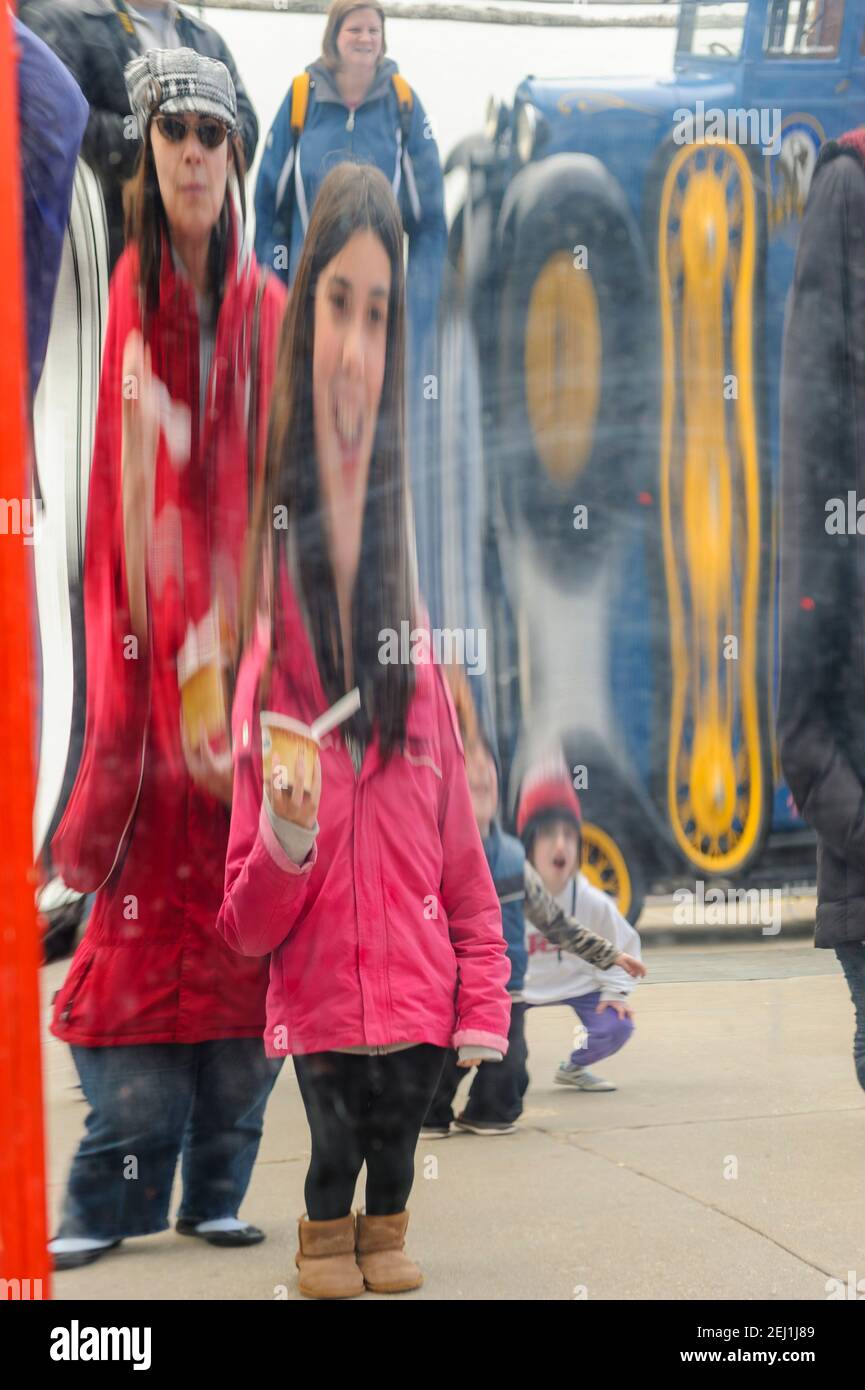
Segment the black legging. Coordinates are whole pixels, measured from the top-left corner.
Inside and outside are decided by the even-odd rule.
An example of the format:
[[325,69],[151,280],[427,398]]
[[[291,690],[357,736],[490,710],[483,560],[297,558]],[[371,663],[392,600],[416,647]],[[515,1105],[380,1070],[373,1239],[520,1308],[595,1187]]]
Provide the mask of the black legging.
[[404,1211],[414,1178],[414,1153],[420,1128],[441,1074],[447,1049],[421,1043],[405,1050],[382,1055],[369,1055],[326,1052],[295,1056],[293,1060],[311,1132],[312,1157],[305,1185],[307,1216],[313,1220],[332,1220],[349,1215],[359,1172],[365,1160],[367,1167],[365,1207],[368,1215],[387,1215]]

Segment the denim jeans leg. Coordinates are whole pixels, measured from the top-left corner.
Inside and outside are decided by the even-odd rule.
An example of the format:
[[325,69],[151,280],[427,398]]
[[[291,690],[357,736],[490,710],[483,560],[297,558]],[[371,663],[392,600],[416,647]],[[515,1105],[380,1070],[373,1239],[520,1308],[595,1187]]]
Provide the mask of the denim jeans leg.
[[853,1047],[853,1056],[858,1080],[861,1087],[865,1090],[865,943],[861,942],[839,944],[834,950],[843,968],[854,1006],[856,1020]]
[[109,1047],[72,1047],[73,1057],[90,1110],[85,1122],[86,1133],[73,1160],[57,1236],[119,1239],[158,1232],[167,1228],[171,1188],[191,1098],[192,1062],[189,1046],[169,1044]]
[[182,1148],[182,1174],[183,1192],[178,1218],[196,1223],[236,1216],[248,1187],[260,1142],[266,1103],[284,1060],[267,1058],[262,1038],[241,1038],[203,1042],[196,1046],[197,1066],[192,1105]]

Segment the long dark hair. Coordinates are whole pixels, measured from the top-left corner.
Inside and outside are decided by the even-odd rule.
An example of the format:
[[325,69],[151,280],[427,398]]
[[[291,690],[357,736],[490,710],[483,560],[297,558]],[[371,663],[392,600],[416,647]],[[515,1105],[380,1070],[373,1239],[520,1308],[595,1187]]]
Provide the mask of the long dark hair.
[[337,598],[320,495],[314,431],[312,374],[316,290],[320,274],[356,232],[370,231],[379,239],[388,258],[391,273],[384,377],[365,499],[360,554],[351,612],[352,666],[363,704],[350,727],[365,740],[376,725],[384,758],[404,744],[409,702],[414,689],[413,668],[408,663],[382,664],[379,655],[383,627],[399,633],[401,621],[412,621],[414,602],[404,444],[404,304],[403,233],[399,211],[387,179],[373,166],[346,162],[329,172],[316,197],[281,335],[269,425],[263,484],[258,497],[249,549],[243,631],[249,639],[262,607],[271,610],[271,651],[281,623],[279,574],[291,541],[297,583],[322,684],[331,702],[345,692],[345,658],[337,612]]
[[[135,171],[127,188],[125,199],[125,233],[127,241],[137,245],[139,260],[139,290],[142,304],[148,314],[158,307],[163,238],[169,236],[168,222],[159,187],[153,151],[151,117],[143,139]],[[245,164],[242,143],[236,131],[229,134],[230,155],[225,196],[218,220],[211,234],[209,253],[209,282],[218,310],[223,295],[231,231],[231,176],[233,167],[238,185],[242,225],[246,216],[245,187]]]

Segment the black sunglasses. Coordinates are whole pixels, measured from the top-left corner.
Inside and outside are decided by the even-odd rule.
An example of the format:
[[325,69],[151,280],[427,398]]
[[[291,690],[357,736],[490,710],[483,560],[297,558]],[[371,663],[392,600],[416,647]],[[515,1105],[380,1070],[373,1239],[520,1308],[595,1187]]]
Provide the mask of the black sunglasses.
[[205,117],[194,123],[188,123],[180,116],[161,114],[155,117],[155,121],[163,137],[171,143],[177,144],[182,143],[190,132],[194,131],[201,145],[208,150],[213,150],[223,143],[229,132],[229,127],[223,122],[215,118]]

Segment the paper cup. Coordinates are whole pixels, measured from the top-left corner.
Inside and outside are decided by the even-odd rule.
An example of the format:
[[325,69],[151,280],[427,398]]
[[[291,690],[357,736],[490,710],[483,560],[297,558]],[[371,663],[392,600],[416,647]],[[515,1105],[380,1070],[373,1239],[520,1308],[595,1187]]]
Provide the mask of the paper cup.
[[215,660],[204,665],[187,677],[180,686],[181,705],[187,740],[193,749],[198,748],[202,723],[209,742],[214,745],[226,743],[228,735],[228,726],[225,693],[224,671],[220,662]]
[[319,743],[310,734],[309,728],[297,720],[268,711],[263,711],[260,716],[262,735],[263,771],[267,784],[272,787],[274,774],[281,769],[280,787],[285,790],[293,786],[295,766],[299,747],[304,746],[306,751],[304,770],[304,792],[311,793],[316,763],[319,756]]

